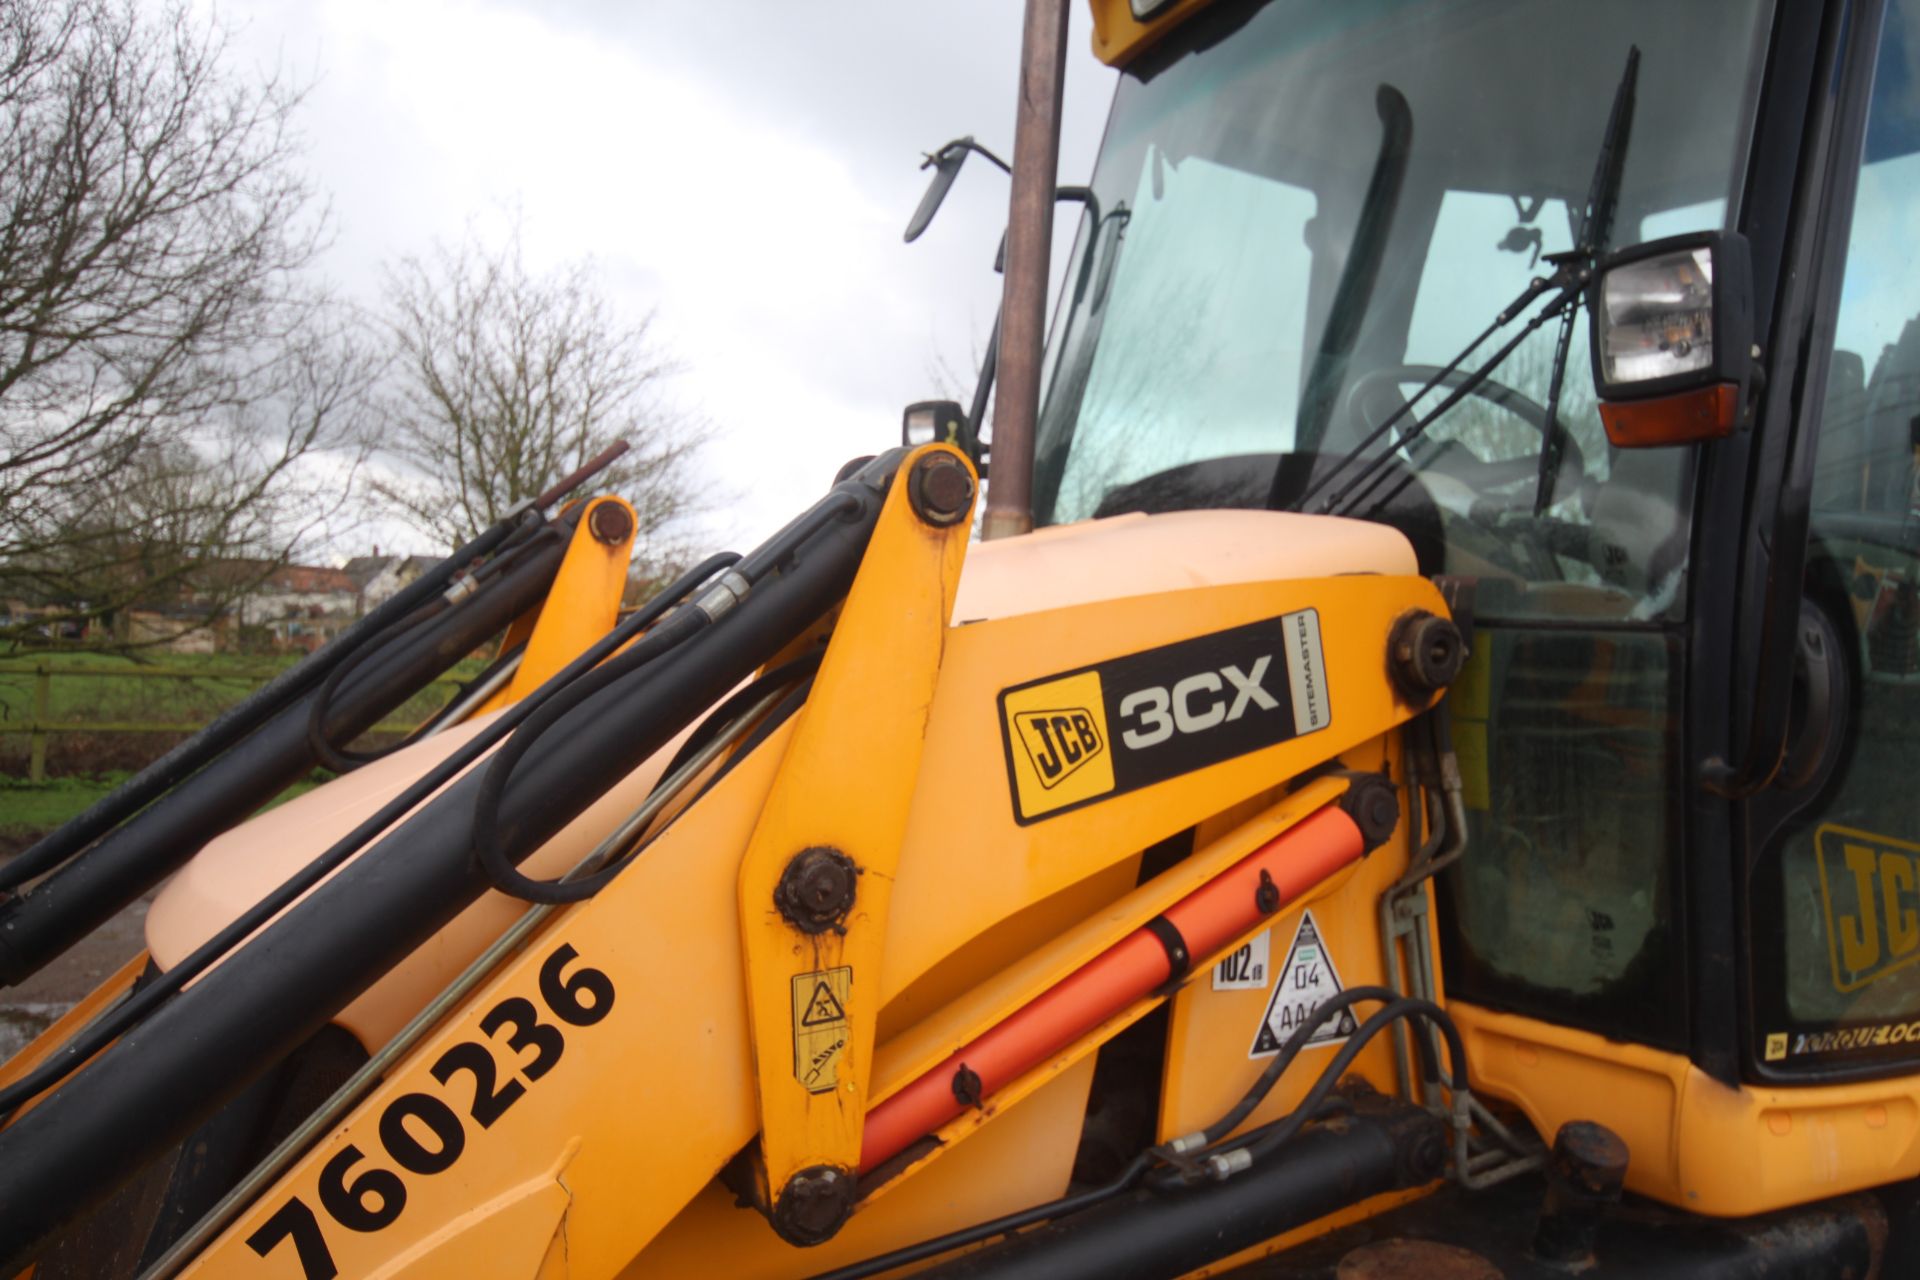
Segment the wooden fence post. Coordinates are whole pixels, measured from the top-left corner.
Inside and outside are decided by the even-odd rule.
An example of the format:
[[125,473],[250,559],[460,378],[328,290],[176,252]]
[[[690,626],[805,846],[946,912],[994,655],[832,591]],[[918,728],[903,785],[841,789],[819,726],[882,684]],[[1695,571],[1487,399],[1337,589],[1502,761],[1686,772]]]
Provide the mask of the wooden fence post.
[[38,663],[36,669],[34,700],[34,726],[30,739],[29,782],[34,785],[43,785],[46,781],[47,722],[51,719],[50,704],[51,673],[46,663]]

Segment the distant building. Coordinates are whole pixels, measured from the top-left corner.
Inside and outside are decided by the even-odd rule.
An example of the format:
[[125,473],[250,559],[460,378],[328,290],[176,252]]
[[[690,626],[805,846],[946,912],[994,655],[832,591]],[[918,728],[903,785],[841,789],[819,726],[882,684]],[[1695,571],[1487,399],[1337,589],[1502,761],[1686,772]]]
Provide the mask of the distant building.
[[[288,564],[265,570],[257,584],[239,596],[230,610],[231,620],[243,642],[265,640],[271,647],[311,651],[334,637],[361,613],[359,583],[344,570],[330,567]],[[236,564],[231,568],[244,571],[244,565]]]
[[134,606],[123,611],[121,638],[129,643],[176,653],[209,654],[226,646],[230,631],[228,619],[221,617],[208,622],[203,612],[186,606],[160,607]]
[[359,609],[363,614],[377,607],[438,563],[438,557],[415,555],[409,556],[381,555],[376,545],[371,555],[351,558],[342,570],[356,583],[360,598]]

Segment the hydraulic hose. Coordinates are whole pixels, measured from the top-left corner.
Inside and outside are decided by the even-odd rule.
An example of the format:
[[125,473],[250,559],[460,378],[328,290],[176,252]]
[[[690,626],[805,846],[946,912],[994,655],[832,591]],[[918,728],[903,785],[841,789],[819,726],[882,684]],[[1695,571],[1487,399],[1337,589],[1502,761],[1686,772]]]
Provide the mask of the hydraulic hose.
[[696,567],[565,667],[531,695],[506,711],[336,842],[228,924],[172,968],[153,976],[124,1000],[78,1032],[27,1075],[0,1088],[0,1121],[26,1100],[46,1090],[106,1046],[304,894],[326,876],[490,750],[557,693],[646,628],[708,578],[732,564],[738,557],[721,553]]
[[1277,1156],[1230,1180],[1171,1194],[1141,1188],[1106,1199],[1080,1212],[919,1273],[929,1277],[993,1277],[997,1280],[1068,1280],[1079,1277],[1173,1277],[1183,1275],[1373,1195],[1422,1183],[1439,1174],[1437,1160],[1445,1157],[1444,1127],[1438,1119],[1414,1107],[1398,1107],[1376,1114],[1357,1112],[1338,1126],[1325,1126],[1303,1135]]
[[[472,859],[471,817],[483,775],[469,772],[265,928],[225,962],[207,972],[0,1132],[0,1275],[24,1267],[51,1233],[108,1195],[304,1040],[486,890],[488,880]],[[894,450],[838,486],[826,503],[830,516],[789,531],[754,559],[766,575],[692,643],[681,644],[565,715],[517,765],[500,800],[503,856],[517,864],[845,596],[872,532],[884,492],[905,451]]]
[[[0,985],[21,982],[184,864],[211,838],[243,821],[268,800],[309,773],[316,762],[307,730],[316,688],[283,707],[233,749],[214,759],[135,817],[24,893],[0,904]],[[335,742],[349,739],[368,728],[544,598],[565,554],[564,538],[544,540],[485,589],[413,626],[391,643],[372,648],[366,661],[347,670],[332,701],[325,733]]]
[[621,439],[534,498],[517,506],[342,632],[333,641],[274,678],[106,796],[0,868],[0,895],[54,869],[130,818],[317,685],[338,664],[446,590],[465,567],[499,549],[508,552],[546,526],[542,513],[626,453],[630,446]]
[[[342,685],[363,664],[378,657],[383,650],[404,639],[409,630],[432,620],[437,615],[456,606],[448,596],[441,596],[339,664],[323,679],[315,696],[308,700],[307,735],[309,747],[317,763],[337,774],[345,774],[398,750],[405,742],[384,749],[361,752],[348,749],[332,727],[335,716],[334,701]],[[541,526],[469,575],[462,595],[482,591],[513,571],[523,560],[558,546],[563,558],[568,541],[568,526]]]
[[438,595],[468,563],[496,549],[518,526],[503,520],[464,546],[345,629],[333,641],[286,670],[230,708],[105,797],[0,868],[0,891],[8,890],[47,873],[127,819],[247,735],[302,694],[314,688],[338,664]]

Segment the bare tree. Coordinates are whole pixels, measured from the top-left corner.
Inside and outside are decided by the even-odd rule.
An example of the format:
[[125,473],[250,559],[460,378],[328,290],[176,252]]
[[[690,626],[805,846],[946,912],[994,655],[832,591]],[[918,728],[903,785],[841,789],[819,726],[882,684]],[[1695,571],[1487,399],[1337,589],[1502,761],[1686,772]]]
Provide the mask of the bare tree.
[[396,361],[382,432],[382,447],[399,466],[371,487],[400,516],[449,546],[468,538],[524,499],[536,495],[621,438],[632,450],[602,477],[602,486],[632,501],[637,513],[636,556],[669,559],[676,526],[700,507],[692,468],[705,428],[667,403],[663,386],[678,368],[653,339],[650,314],[636,323],[623,320],[595,284],[592,265],[583,261],[540,276],[526,269],[517,226],[501,250],[491,251],[472,241],[404,261],[389,272],[386,302]]
[[[226,33],[179,2],[153,8],[134,0],[0,0],[0,307],[0,595],[59,605],[66,616],[97,616],[152,596],[199,564],[238,553],[281,558],[314,516],[313,500],[340,486],[314,483],[309,455],[345,444],[368,358],[339,343],[344,329],[303,280],[321,234],[290,126],[298,95],[274,78],[256,82],[229,71]],[[23,628],[0,623],[0,639]]]

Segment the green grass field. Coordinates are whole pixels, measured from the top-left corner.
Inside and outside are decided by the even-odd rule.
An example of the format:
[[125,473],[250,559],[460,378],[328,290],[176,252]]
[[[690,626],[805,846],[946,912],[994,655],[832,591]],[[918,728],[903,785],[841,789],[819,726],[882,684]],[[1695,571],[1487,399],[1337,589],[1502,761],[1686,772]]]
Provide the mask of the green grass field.
[[[268,678],[298,660],[298,655],[258,657],[156,653],[132,657],[101,653],[51,652],[0,657],[0,852],[22,845],[80,813],[182,737],[180,732],[157,732],[161,726],[199,726],[249,694]],[[156,732],[108,731],[49,736],[49,780],[35,787],[25,779],[30,735],[11,728],[33,720],[38,663],[62,669],[84,668],[84,673],[60,672],[49,676],[47,712],[53,721],[78,724],[151,725]],[[411,727],[435,712],[456,690],[451,681],[423,689],[386,719],[388,726]],[[469,679],[485,664],[474,658],[448,672],[450,681]],[[318,784],[322,774],[285,792],[275,803]],[[192,672],[192,678],[179,678],[158,672]]]

